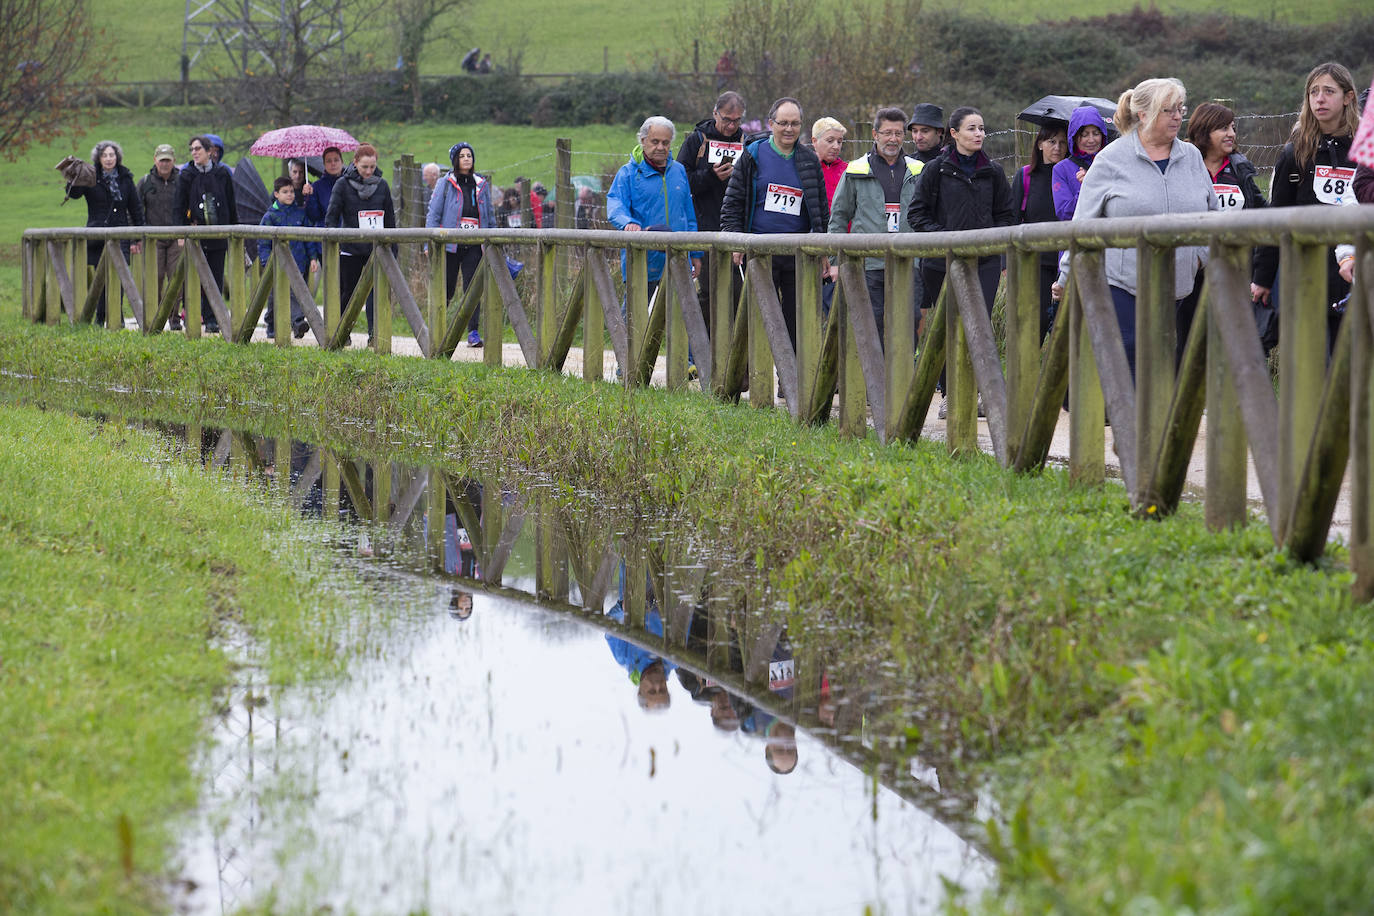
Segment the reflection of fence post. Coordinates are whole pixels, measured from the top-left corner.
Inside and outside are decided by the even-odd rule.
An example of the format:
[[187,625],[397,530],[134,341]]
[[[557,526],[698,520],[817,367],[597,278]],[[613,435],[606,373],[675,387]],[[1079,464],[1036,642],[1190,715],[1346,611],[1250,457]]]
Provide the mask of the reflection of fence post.
[[443,565],[445,549],[444,541],[446,536],[446,484],[443,472],[437,468],[431,468],[428,473],[429,477],[427,497],[426,553],[437,571],[443,571]]
[[341,474],[337,458],[333,453],[321,448],[322,470],[322,499],[321,508],[323,520],[327,522],[338,522],[340,503]]
[[567,599],[569,592],[569,574],[566,542],[557,534],[555,524],[556,514],[553,501],[542,493],[535,498],[536,592],[540,599],[563,601]]

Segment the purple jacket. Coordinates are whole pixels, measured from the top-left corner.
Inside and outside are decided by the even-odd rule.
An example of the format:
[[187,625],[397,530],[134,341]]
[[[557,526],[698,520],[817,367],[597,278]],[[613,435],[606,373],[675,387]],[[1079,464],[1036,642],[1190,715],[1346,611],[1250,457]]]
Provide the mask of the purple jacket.
[[1052,171],[1052,190],[1056,216],[1061,220],[1069,220],[1073,218],[1080,190],[1080,183],[1077,177],[1078,170],[1090,167],[1095,154],[1084,153],[1078,148],[1077,135],[1084,127],[1095,126],[1102,132],[1105,147],[1107,132],[1105,121],[1095,107],[1089,104],[1074,109],[1070,117],[1068,131],[1070,142],[1070,155],[1055,165]]

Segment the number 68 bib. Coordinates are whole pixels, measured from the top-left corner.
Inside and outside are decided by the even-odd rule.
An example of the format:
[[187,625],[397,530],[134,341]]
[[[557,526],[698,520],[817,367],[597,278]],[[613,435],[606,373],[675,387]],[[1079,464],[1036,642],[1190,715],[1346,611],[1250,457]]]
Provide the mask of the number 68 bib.
[[1355,168],[1345,168],[1317,165],[1314,170],[1313,187],[1317,200],[1323,203],[1335,205],[1349,205],[1357,203],[1352,186],[1354,177],[1356,172]]

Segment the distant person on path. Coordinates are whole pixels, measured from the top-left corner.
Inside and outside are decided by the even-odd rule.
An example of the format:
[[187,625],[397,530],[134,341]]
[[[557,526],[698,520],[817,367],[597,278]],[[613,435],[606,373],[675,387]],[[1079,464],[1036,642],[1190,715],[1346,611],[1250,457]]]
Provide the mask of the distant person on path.
[[[1062,122],[1055,121],[1041,126],[1034,140],[1030,163],[1017,172],[1011,182],[1012,198],[1018,201],[1017,220],[1019,224],[1057,221],[1054,203],[1052,173],[1055,166],[1066,157],[1068,144],[1066,128]],[[1040,297],[1040,339],[1042,343],[1049,330],[1055,309],[1053,287],[1058,271],[1058,252],[1041,253],[1038,282]]]
[[[903,216],[911,204],[923,166],[919,160],[903,155],[906,115],[900,108],[880,108],[875,116],[872,133],[874,142],[870,152],[847,165],[832,201],[828,228],[830,233],[893,233],[914,231]],[[885,262],[883,258],[866,258],[864,266],[867,289],[881,344],[884,339],[885,319]],[[915,302],[910,302],[901,307],[915,309]]]
[[[373,231],[396,228],[393,199],[388,184],[377,172],[378,151],[369,144],[362,144],[354,152],[352,164],[343,172],[332,191],[324,225],[331,228],[357,228]],[[340,245],[340,307],[346,309],[371,254],[373,245],[368,242],[346,242]],[[369,346],[375,345],[375,295],[369,291],[365,307]]]
[[[174,226],[180,224],[176,208],[178,177],[174,148],[169,144],[162,144],[155,147],[153,168],[139,181],[138,192],[144,211],[147,226]],[[158,296],[160,302],[167,279],[174,273],[183,241],[179,239],[155,239],[158,282]],[[169,329],[176,331],[182,328],[178,306],[174,306],[170,319]]]
[[480,74],[490,74],[493,69],[493,65],[490,53],[485,53],[477,66],[477,72]]
[[912,115],[907,125],[915,148],[914,158],[923,163],[927,163],[939,154],[945,143],[944,120],[943,110],[940,106],[929,103],[919,103],[914,106]]
[[[67,193],[70,198],[85,198],[88,214],[87,227],[108,227],[139,226],[144,224],[144,209],[132,173],[122,162],[122,149],[116,141],[102,140],[94,145],[91,156],[96,178],[93,186],[70,186]],[[118,287],[111,289],[108,283],[96,308],[95,322],[101,325],[105,323],[107,302],[119,306],[121,293]],[[97,266],[105,246],[104,240],[89,240],[87,244],[87,264],[92,267]],[[142,249],[139,244],[124,240],[118,244],[127,262],[131,253],[137,253]]]
[[[803,124],[801,104],[795,99],[784,96],[773,103],[768,118],[770,135],[747,144],[733,172],[722,207],[721,231],[763,234],[824,232],[828,229],[829,209],[820,161],[814,152],[798,143]],[[773,256],[772,276],[792,347],[796,348],[796,265],[794,256]],[[743,254],[737,251],[732,257],[736,264],[743,264]]]
[[[278,177],[274,182],[273,203],[263,215],[260,225],[274,227],[301,227],[307,225],[306,211],[295,203],[295,187],[289,177]],[[292,258],[304,278],[319,269],[321,246],[319,242],[293,240],[288,243]],[[309,329],[301,304],[293,291],[290,295],[290,307],[292,330],[295,338],[302,338]],[[272,255],[273,243],[271,239],[258,239],[257,253],[261,264],[266,267]],[[267,338],[275,338],[274,306],[275,296],[268,300],[265,318]]]
[[[425,227],[470,230],[495,228],[496,222],[491,200],[490,184],[475,172],[475,151],[469,143],[460,142],[453,145],[449,151],[452,170],[430,198]],[[463,291],[468,288],[481,262],[483,250],[480,244],[465,245],[450,243],[445,246],[446,301],[452,302],[460,273]],[[471,348],[483,347],[479,329],[480,307],[473,310],[468,325],[467,344]]]
[[[232,176],[228,169],[213,158],[211,137],[199,134],[190,141],[191,162],[179,175],[176,209],[179,222],[183,225],[198,226],[224,226],[237,224],[237,208]],[[211,276],[216,288],[223,293],[225,261],[228,243],[226,238],[202,239],[200,245],[210,268]],[[219,325],[207,298],[201,296],[202,323],[209,333],[219,333]],[[243,268],[241,263],[234,268]]]
[[427,208],[429,200],[432,200],[433,194],[440,178],[441,170],[437,162],[428,162],[422,168],[422,179],[427,191]]
[[497,212],[498,228],[522,228],[523,216],[518,188],[508,186],[503,193],[501,203]]
[[479,47],[474,47],[461,59],[460,66],[463,72],[472,73],[476,73],[478,69],[478,63],[481,52]]
[[[615,228],[625,231],[697,231],[698,226],[686,170],[681,163],[671,158],[671,149],[675,134],[675,126],[669,119],[652,115],[642,123],[637,134],[638,142],[627,161],[617,172],[607,195],[607,219]],[[650,299],[660,282],[666,261],[665,252],[652,251],[647,254],[648,286]],[[628,251],[622,250],[622,277],[628,281]],[[693,253],[693,277],[699,273],[700,253]]]
[[[288,161],[288,174],[294,190],[294,201],[292,205],[305,211],[307,205],[306,187],[309,183],[305,159],[293,159]],[[305,225],[311,225],[308,221]]]
[[342,152],[336,147],[327,147],[322,153],[322,165],[325,173],[312,183],[307,183],[302,190],[307,197],[307,214],[311,225],[322,225],[328,210],[332,192],[343,171]]
[[848,164],[842,156],[844,140],[847,134],[847,128],[837,120],[829,116],[818,119],[812,126],[811,135],[813,150],[819,158],[824,179],[828,204],[832,203],[836,190]]
[[[1234,110],[1217,102],[1204,102],[1193,111],[1188,120],[1188,139],[1201,153],[1221,209],[1225,212],[1264,208],[1268,204],[1256,182],[1257,168],[1238,150]],[[1177,314],[1177,362],[1181,364],[1202,287],[1205,270],[1199,269],[1192,292],[1179,303]],[[1266,353],[1277,341],[1277,315],[1263,303],[1255,303],[1255,318]]]
[[1083,178],[1097,155],[1107,145],[1107,128],[1103,118],[1094,105],[1087,103],[1073,110],[1070,117],[1067,133],[1069,140],[1069,155],[1052,168],[1052,188],[1055,213],[1059,220],[1073,220]]
[[[1221,208],[1199,150],[1177,136],[1187,111],[1185,87],[1175,78],[1146,79],[1120,96],[1114,121],[1122,136],[1097,155],[1083,182],[1073,220],[1204,212]],[[1135,334],[1138,281],[1136,247],[1106,249],[1104,256],[1106,275],[1133,379],[1135,375]],[[1195,276],[1207,260],[1207,248],[1200,246],[1180,246],[1174,250],[1174,296],[1176,304],[1192,292]]]
[[[1308,74],[1301,112],[1276,165],[1270,185],[1272,207],[1282,207],[1318,204],[1340,206],[1358,203],[1353,189],[1358,165],[1348,155],[1361,117],[1355,86],[1349,70],[1339,63],[1327,62],[1316,67]],[[1279,262],[1279,249],[1275,247],[1256,248],[1251,289],[1255,301],[1270,302],[1275,291]],[[1327,288],[1324,300],[1331,304],[1349,295],[1350,285],[1340,274],[1340,267],[1333,254],[1328,256]],[[1330,340],[1339,326],[1340,315],[1329,315]]]
[[734,50],[726,50],[721,55],[715,67],[716,85],[716,91],[720,92],[736,82],[737,72]]
[[[744,136],[741,126],[746,110],[744,98],[735,92],[727,90],[718,97],[710,117],[700,120],[681,145],[676,159],[687,171],[698,231],[715,232],[720,231],[720,210],[736,162],[743,150]],[[699,279],[698,301],[709,332],[712,317],[710,311],[711,274],[709,257],[704,257]],[[732,271],[731,305],[738,302],[741,283],[736,272]]]

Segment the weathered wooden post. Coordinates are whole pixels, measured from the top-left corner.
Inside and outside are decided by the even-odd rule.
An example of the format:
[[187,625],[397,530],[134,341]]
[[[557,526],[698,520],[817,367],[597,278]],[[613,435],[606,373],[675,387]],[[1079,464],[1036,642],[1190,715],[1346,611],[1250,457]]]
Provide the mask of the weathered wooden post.
[[1019,450],[1023,434],[1029,421],[1040,369],[1040,298],[1039,281],[1041,253],[1013,249],[1007,258],[1006,337],[1007,411],[1008,453],[1013,462],[1019,460]]
[[[576,192],[572,183],[572,142],[570,138],[557,138],[555,145],[556,170],[555,179],[555,219],[556,229],[571,229],[575,228]],[[565,246],[559,246],[556,267],[556,276],[561,284],[569,278],[569,249]]]
[[1082,263],[1080,259],[1092,254],[1074,252],[1074,276],[1061,304],[1060,312],[1067,310],[1070,338],[1069,342],[1070,478],[1075,484],[1098,485],[1104,481],[1105,441],[1105,401],[1092,348],[1091,336],[1079,291],[1082,285],[1080,279],[1086,270],[1101,269],[1101,254]]
[[1286,533],[1294,510],[1293,502],[1299,487],[1299,480],[1315,430],[1326,369],[1328,303],[1326,277],[1329,245],[1296,244],[1290,236],[1283,239],[1280,256],[1280,300],[1279,439],[1279,533]]

